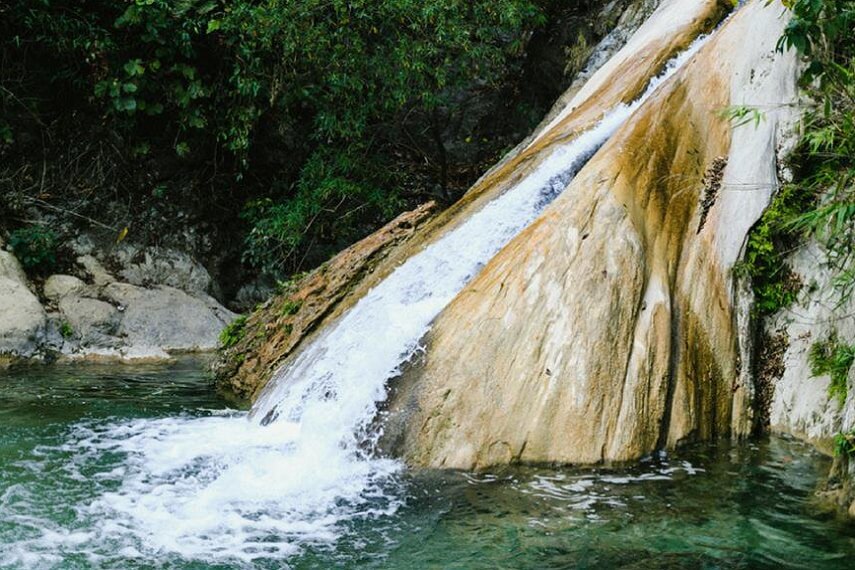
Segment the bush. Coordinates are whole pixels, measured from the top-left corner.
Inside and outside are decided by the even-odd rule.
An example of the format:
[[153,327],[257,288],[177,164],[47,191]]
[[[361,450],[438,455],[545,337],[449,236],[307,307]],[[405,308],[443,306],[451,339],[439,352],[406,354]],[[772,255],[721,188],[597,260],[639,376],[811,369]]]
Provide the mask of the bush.
[[834,437],[834,451],[835,455],[850,458],[855,458],[855,430],[849,430],[851,431],[837,433]]
[[855,0],[791,0],[787,3],[794,13],[779,44],[779,49],[794,48],[806,57],[808,64],[802,80],[804,86],[819,105],[805,117],[805,132],[797,157],[803,166],[798,182],[806,193],[823,197],[804,209],[791,223],[793,231],[803,231],[817,237],[826,247],[830,261],[838,273],[837,285],[843,298],[849,297],[855,284],[855,259],[852,254],[855,243],[855,36],[851,33],[855,23]]
[[845,402],[848,391],[847,383],[849,371],[855,359],[855,346],[840,344],[835,334],[826,339],[815,343],[811,346],[809,354],[809,362],[811,369],[811,373],[815,376],[829,375],[831,380],[829,387],[829,397],[837,399],[842,406]]
[[751,278],[755,296],[755,311],[758,316],[767,316],[791,305],[796,299],[801,287],[800,283],[787,264],[785,258],[801,237],[800,233],[793,228],[793,222],[815,202],[814,193],[797,184],[791,184],[783,187],[775,197],[749,235],[744,259],[734,267],[735,272],[746,275]]
[[45,272],[49,271],[56,265],[58,244],[56,235],[50,228],[43,226],[31,226],[13,231],[9,237],[9,243],[13,252],[25,269]]

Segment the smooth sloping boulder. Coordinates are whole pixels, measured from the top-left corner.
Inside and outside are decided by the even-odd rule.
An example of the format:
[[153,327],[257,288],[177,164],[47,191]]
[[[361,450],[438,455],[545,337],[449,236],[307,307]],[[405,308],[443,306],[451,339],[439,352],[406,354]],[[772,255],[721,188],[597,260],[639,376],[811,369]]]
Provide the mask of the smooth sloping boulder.
[[[730,270],[739,257],[747,232],[761,214],[777,184],[776,155],[782,130],[793,120],[797,73],[794,55],[776,53],[775,44],[786,23],[781,4],[752,0],[731,18],[684,68],[646,103],[591,160],[545,213],[501,251],[438,318],[429,336],[425,362],[407,375],[390,405],[390,416],[401,428],[398,451],[413,465],[470,469],[514,462],[559,462],[582,463],[633,459],[662,446],[673,446],[688,439],[746,435],[750,430],[753,389],[741,374],[737,298]],[[720,112],[732,105],[754,105],[765,115],[762,121],[733,128]]]

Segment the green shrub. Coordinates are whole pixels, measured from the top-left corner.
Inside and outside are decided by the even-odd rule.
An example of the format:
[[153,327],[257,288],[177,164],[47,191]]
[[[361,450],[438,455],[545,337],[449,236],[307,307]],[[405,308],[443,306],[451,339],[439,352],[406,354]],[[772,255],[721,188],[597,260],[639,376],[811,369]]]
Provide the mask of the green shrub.
[[802,236],[793,226],[793,222],[815,201],[813,191],[795,183],[782,187],[749,235],[743,260],[735,266],[734,271],[750,277],[755,294],[755,312],[760,316],[770,315],[793,304],[800,290],[801,285],[785,261],[785,257]]
[[847,385],[849,371],[855,358],[855,346],[840,344],[834,333],[827,339],[814,343],[811,347],[809,354],[809,362],[811,369],[811,373],[815,376],[829,375],[831,380],[828,391],[830,398],[836,398],[841,405],[845,402],[848,390]]
[[59,332],[62,337],[67,340],[72,338],[74,335],[74,331],[70,323],[66,321],[61,321],[59,328]]
[[13,252],[25,269],[29,270],[48,271],[56,265],[57,257],[58,241],[55,232],[46,226],[31,226],[13,231],[9,237],[9,243]]
[[834,436],[834,451],[835,455],[848,457],[849,458],[855,458],[855,429],[848,432],[840,432]]
[[279,313],[283,316],[292,316],[296,314],[300,309],[303,303],[288,300],[284,303]]
[[247,319],[247,316],[240,316],[234,320],[222,330],[219,337],[220,343],[222,348],[230,348],[242,340],[246,333],[245,327]]

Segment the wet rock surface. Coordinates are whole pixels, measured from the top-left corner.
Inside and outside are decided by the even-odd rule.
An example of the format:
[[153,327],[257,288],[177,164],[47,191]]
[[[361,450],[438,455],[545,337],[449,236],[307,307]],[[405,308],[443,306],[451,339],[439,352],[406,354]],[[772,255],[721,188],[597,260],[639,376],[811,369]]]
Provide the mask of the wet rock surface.
[[287,285],[283,291],[272,298],[250,316],[244,325],[234,331],[234,344],[222,352],[214,369],[220,389],[242,400],[251,400],[266,384],[276,369],[308,338],[324,323],[328,323],[337,316],[359,296],[353,290],[359,285],[363,285],[383,262],[389,262],[403,245],[432,218],[437,208],[435,203],[430,202],[410,212],[404,213],[373,234],[341,252],[328,262],[301,279]]

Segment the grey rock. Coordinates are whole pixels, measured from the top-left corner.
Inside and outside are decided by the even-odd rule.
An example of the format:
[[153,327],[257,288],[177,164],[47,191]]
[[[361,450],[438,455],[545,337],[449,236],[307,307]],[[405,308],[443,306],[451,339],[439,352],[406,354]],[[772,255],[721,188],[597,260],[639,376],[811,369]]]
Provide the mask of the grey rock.
[[79,294],[86,289],[86,284],[78,278],[70,275],[57,274],[49,277],[46,281],[43,288],[43,294],[46,299],[57,302],[68,296]]
[[176,288],[191,293],[209,293],[212,288],[212,278],[206,269],[189,254],[166,248],[150,247],[139,249],[131,245],[126,245],[115,252],[112,257],[124,268],[119,271],[119,278],[134,285],[143,286],[161,285]]
[[39,347],[39,341],[44,334],[46,315],[36,296],[29,290],[24,273],[15,257],[10,252],[0,251],[0,353],[26,357],[34,355]]
[[59,307],[62,317],[69,327],[74,338],[85,345],[113,346],[117,343],[117,339],[113,338],[117,333],[119,324],[119,313],[114,306],[101,300],[83,297],[68,296],[61,299],[59,303]]
[[209,297],[196,297],[176,288],[162,286],[149,289],[126,283],[111,283],[103,291],[103,296],[113,302],[122,314],[118,332],[129,346],[146,347],[157,347],[166,351],[184,351],[209,350],[217,347],[219,333],[236,316]]
[[76,259],[77,262],[91,278],[95,286],[102,287],[107,285],[116,281],[115,277],[113,277],[93,255],[83,255]]

